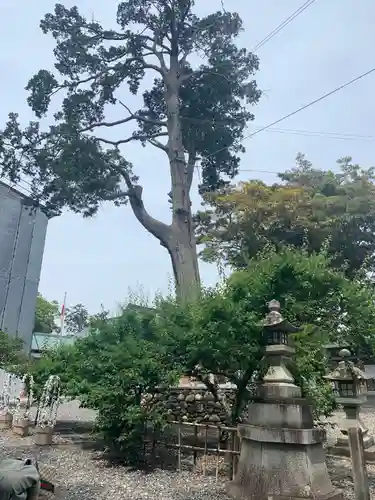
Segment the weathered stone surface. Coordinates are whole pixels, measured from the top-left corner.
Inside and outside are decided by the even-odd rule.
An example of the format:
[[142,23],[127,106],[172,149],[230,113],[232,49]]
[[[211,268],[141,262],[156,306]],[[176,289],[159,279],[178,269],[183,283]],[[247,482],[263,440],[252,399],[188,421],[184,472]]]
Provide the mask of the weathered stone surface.
[[12,426],[13,416],[11,413],[7,412],[8,413],[0,413],[0,429],[4,429],[11,428]]
[[[168,419],[171,421],[187,421],[191,422],[230,425],[230,420],[227,411],[224,406],[220,401],[216,401],[213,395],[206,387],[201,384],[197,384],[194,386],[186,386],[160,390],[152,395],[148,395],[145,399],[146,404],[160,404],[168,409]],[[226,402],[230,406],[235,402],[235,390],[225,386],[219,394],[219,400],[225,398]]]
[[269,367],[259,388],[257,401],[250,404],[248,408],[248,416],[245,423],[238,428],[241,438],[241,451],[236,476],[228,486],[228,493],[236,500],[342,500],[342,495],[336,492],[329,477],[325,459],[325,452],[323,446],[324,432],[313,427],[313,419],[311,409],[301,396],[301,390],[296,384],[287,366],[293,356],[295,350],[288,345],[288,333],[296,331],[296,327],[284,320],[280,312],[280,303],[274,300],[269,303],[269,313],[266,317],[264,329],[267,335],[266,360]]
[[39,446],[48,446],[52,445],[53,428],[47,426],[43,428],[39,427],[35,427],[35,433],[34,437],[35,441],[35,444]]

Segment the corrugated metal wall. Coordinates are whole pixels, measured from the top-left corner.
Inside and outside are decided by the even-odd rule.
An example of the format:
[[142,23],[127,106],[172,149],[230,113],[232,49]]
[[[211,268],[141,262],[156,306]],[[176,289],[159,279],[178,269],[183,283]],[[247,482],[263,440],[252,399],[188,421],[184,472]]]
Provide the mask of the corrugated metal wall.
[[38,290],[48,219],[46,215],[39,209],[32,209],[24,203],[25,197],[21,194],[0,182],[0,329],[10,334],[20,336],[25,344],[25,349],[29,350],[31,345],[36,299]]

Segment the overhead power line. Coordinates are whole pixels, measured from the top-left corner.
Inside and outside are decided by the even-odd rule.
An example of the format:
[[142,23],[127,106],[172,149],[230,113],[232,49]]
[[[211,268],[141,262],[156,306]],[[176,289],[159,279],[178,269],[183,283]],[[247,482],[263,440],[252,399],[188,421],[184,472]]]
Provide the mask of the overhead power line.
[[[266,132],[277,133],[289,135],[297,135],[307,137],[321,137],[329,139],[350,140],[354,140],[356,141],[361,140],[371,142],[375,140],[375,136],[369,135],[354,134],[350,133],[319,131],[315,131],[296,129],[282,129],[272,127],[268,129],[267,128]],[[263,127],[257,127],[260,129]]]
[[[247,139],[252,137],[258,134],[271,128],[285,120],[310,107],[354,83],[375,72],[375,67],[367,71],[336,88],[331,91],[308,103],[302,106],[290,113],[272,122],[265,126],[261,127],[253,132],[243,137],[243,139]],[[231,146],[226,146],[219,149],[208,155],[208,157],[213,156],[220,152],[226,150]]]
[[[358,141],[371,142],[375,141],[375,135],[369,135],[338,132],[316,131],[299,129],[269,128],[265,130],[263,126],[257,129],[262,130],[272,133],[278,133],[286,135],[295,135],[307,137],[321,137],[327,139],[335,139],[349,141],[347,140]],[[9,182],[9,187],[17,189],[27,196],[31,196],[31,189],[32,185],[27,179],[21,179],[20,183],[10,184]],[[268,173],[276,175],[277,171],[273,171],[254,169],[240,169],[240,172]],[[27,185],[29,187],[25,187],[22,183]]]
[[294,12],[287,18],[281,23],[271,32],[253,47],[252,52],[256,52],[257,51],[276,35],[296,18],[316,1],[314,0],[308,0],[303,4]]
[[[262,132],[272,129],[276,125],[302,111],[314,105],[332,95],[358,81],[375,72],[375,67],[374,67],[329,92],[310,102],[298,108],[292,112],[272,122],[265,126],[259,128],[253,132],[243,137],[243,139],[247,139]],[[320,133],[322,135],[330,134],[333,139],[333,135],[347,139],[351,137],[353,139],[365,138],[372,139],[372,136],[362,136],[354,134],[326,133]],[[300,135],[311,135],[315,132],[292,130],[294,129],[274,129],[275,133],[277,131],[287,133],[300,133]],[[216,155],[216,154],[229,148],[231,146],[226,146],[215,151],[207,156],[208,157]],[[32,193],[23,186],[13,184],[9,187],[13,187],[17,189],[21,188],[29,194]],[[20,180],[31,187],[31,183],[25,179]],[[271,173],[277,173],[275,172],[259,171],[257,172]],[[253,170],[254,173],[258,171]],[[319,133],[314,133],[318,135]]]

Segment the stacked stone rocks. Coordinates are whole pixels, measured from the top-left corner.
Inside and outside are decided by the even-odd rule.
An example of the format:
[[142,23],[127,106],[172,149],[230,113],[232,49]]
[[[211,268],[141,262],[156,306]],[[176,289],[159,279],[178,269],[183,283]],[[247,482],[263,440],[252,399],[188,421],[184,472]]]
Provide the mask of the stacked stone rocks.
[[[216,401],[212,393],[208,390],[204,384],[195,384],[191,386],[183,386],[159,390],[147,398],[148,402],[155,404],[161,404],[166,407],[168,412],[170,421],[192,422],[216,425],[229,425],[230,423],[226,409],[220,401]],[[219,400],[226,398],[226,405],[230,405],[234,403],[235,397],[235,389],[224,385],[220,387],[219,394]]]

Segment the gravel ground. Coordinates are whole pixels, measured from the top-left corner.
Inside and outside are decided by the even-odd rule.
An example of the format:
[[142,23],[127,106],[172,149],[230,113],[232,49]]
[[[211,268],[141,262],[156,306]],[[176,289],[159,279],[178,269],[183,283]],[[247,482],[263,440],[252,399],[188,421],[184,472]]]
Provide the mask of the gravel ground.
[[[0,449],[4,450],[7,456],[18,457],[37,456],[39,461],[49,466],[55,473],[55,480],[61,492],[61,497],[65,500],[116,500],[120,498],[135,500],[212,500],[228,500],[225,490],[225,482],[220,478],[217,484],[214,478],[188,472],[179,473],[159,470],[148,473],[132,471],[120,466],[112,466],[102,459],[100,453],[92,449],[87,442],[89,437],[84,424],[92,422],[95,417],[95,412],[79,408],[76,402],[62,404],[59,410],[57,430],[54,437],[54,446],[44,448],[38,451],[33,445],[32,437],[20,439],[7,431],[0,431]],[[354,500],[354,495],[351,474],[351,465],[349,459],[328,457],[327,464],[335,487],[342,492],[345,500]],[[375,435],[375,409],[365,409],[362,414],[365,425],[369,428],[371,434]],[[375,464],[368,464],[368,473],[371,486],[371,498],[375,498]],[[334,442],[339,429],[329,431],[329,443]],[[339,424],[344,415],[338,413],[332,420]]]

